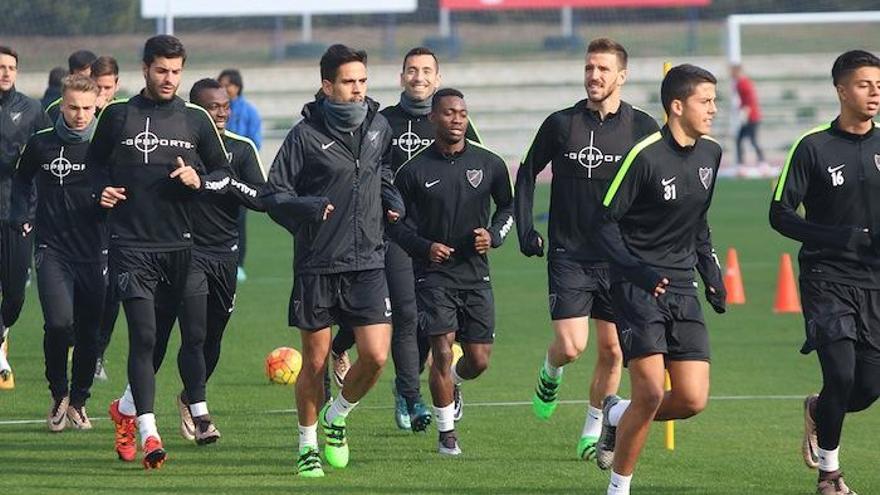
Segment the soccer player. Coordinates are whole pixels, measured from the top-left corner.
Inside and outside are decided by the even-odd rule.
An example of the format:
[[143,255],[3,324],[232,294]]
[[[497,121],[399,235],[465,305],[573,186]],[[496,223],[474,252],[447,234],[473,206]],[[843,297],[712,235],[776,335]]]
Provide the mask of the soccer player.
[[[398,427],[405,430],[424,431],[431,422],[431,412],[422,402],[419,377],[429,350],[429,342],[419,334],[412,262],[408,254],[395,243],[389,240],[385,257],[385,272],[394,313],[391,350],[396,374],[394,382],[395,402],[395,421]],[[393,134],[391,145],[391,166],[395,172],[408,160],[433,142],[435,134],[434,125],[428,118],[432,99],[441,82],[439,63],[435,54],[426,47],[417,47],[408,51],[404,58],[400,79],[402,90],[399,102],[380,111],[390,124]],[[333,342],[334,377],[340,385],[348,366],[347,350],[353,345],[353,337],[349,328],[341,328]],[[466,138],[480,143],[480,137],[469,120],[466,133]],[[456,392],[456,421],[462,416],[460,390]]]
[[2,302],[0,306],[0,390],[14,389],[14,377],[12,369],[7,360],[9,328],[17,321],[23,306],[32,250],[31,235],[23,236],[21,231],[10,219],[12,176],[22,148],[33,133],[50,125],[48,120],[39,102],[16,91],[15,85],[18,72],[18,53],[10,47],[0,45],[0,173],[0,240],[0,286],[2,290]]
[[94,61],[91,66],[90,76],[96,83],[99,89],[99,93],[97,103],[97,114],[108,104],[114,100],[119,88],[119,68],[116,59],[110,56],[101,56]]
[[[289,310],[289,324],[301,330],[303,365],[295,385],[299,433],[298,476],[319,477],[325,476],[317,447],[317,429],[319,421],[326,437],[324,454],[331,467],[344,468],[350,461],[346,433],[347,416],[377,380],[386,362],[390,340],[392,310],[384,273],[383,215],[393,222],[403,214],[401,197],[393,186],[391,169],[383,158],[391,139],[391,130],[385,118],[378,113],[378,104],[367,97],[367,53],[338,44],[329,47],[320,60],[321,88],[314,101],[303,106],[303,119],[291,129],[277,154],[270,171],[264,198],[270,216],[294,235],[294,278]],[[331,342],[330,328],[334,323],[353,326],[359,356],[346,377],[339,395],[318,410],[324,398],[324,378]]]
[[[227,92],[230,102],[231,115],[229,116],[227,126],[229,130],[252,141],[259,151],[262,144],[262,123],[261,118],[255,106],[249,101],[245,99],[243,94],[244,86],[242,75],[238,69],[225,69],[220,74],[217,79]],[[238,281],[243,282],[247,279],[244,264],[246,253],[246,228],[247,208],[241,207],[238,220],[239,230],[239,256],[237,272]]]
[[594,319],[598,346],[598,356],[590,389],[586,419],[576,450],[578,457],[591,461],[595,454],[595,445],[601,431],[603,398],[617,392],[622,372],[622,358],[614,322],[607,261],[596,244],[592,231],[595,215],[602,210],[602,196],[621,165],[622,160],[634,143],[659,129],[654,119],[644,112],[621,100],[621,88],[627,77],[627,51],[618,42],[600,37],[588,45],[585,64],[584,81],[587,98],[552,114],[545,120],[525,155],[517,174],[515,199],[520,248],[526,256],[544,256],[544,238],[534,229],[533,214],[535,182],[539,173],[552,161],[553,175],[551,186],[548,261],[549,305],[555,338],[548,348],[532,399],[533,409],[539,419],[549,419],[557,407],[564,366],[576,360],[587,346],[590,316]]
[[[487,251],[500,246],[513,226],[513,198],[509,172],[502,158],[465,137],[468,121],[467,108],[462,92],[447,87],[435,92],[429,117],[436,128],[436,139],[433,144],[416,155],[398,171],[395,182],[403,198],[408,215],[404,221],[391,227],[391,233],[400,245],[412,256],[416,281],[416,294],[423,332],[430,336],[433,360],[430,372],[430,385],[439,434],[438,450],[440,454],[456,456],[461,453],[455,428],[454,415],[453,385],[477,378],[488,368],[495,335],[494,301],[490,280]],[[453,364],[452,344],[456,339],[462,343],[463,357]],[[490,202],[495,202],[495,212],[490,216]]]
[[[91,77],[91,68],[93,63],[97,60],[97,56],[92,52],[88,50],[77,50],[68,57],[68,71],[69,75],[83,75],[87,77]],[[60,115],[60,110],[61,98],[59,97],[46,107],[46,112],[49,118],[52,123],[56,122]]]
[[205,385],[213,373],[219,360],[223,333],[234,309],[237,280],[239,206],[243,205],[259,211],[263,208],[259,196],[259,189],[265,182],[259,154],[253,141],[233,133],[225,128],[230,111],[228,94],[216,80],[207,78],[197,81],[190,90],[190,101],[205,109],[212,118],[225,145],[234,177],[206,185],[207,191],[199,196],[192,205],[193,225],[193,253],[182,305],[179,311],[171,303],[161,306],[168,311],[157,316],[158,337],[154,362],[157,371],[165,352],[175,319],[179,318],[181,327],[189,337],[183,341],[177,358],[185,389],[176,399],[181,419],[181,432],[184,437],[201,445],[216,441],[220,436],[209,415],[205,398]]
[[[845,414],[866,410],[880,395],[880,278],[876,269],[880,264],[877,235],[880,217],[880,131],[874,120],[880,109],[880,59],[872,53],[854,49],[840,55],[832,66],[832,78],[840,104],[840,115],[831,122],[810,130],[794,143],[782,170],[770,209],[770,223],[780,234],[803,243],[799,255],[801,293],[806,336],[801,352],[807,354],[815,350],[822,370],[823,386],[819,395],[809,395],[804,402],[805,429],[802,450],[807,467],[819,470],[817,493],[824,495],[853,494],[843,480],[839,462],[840,441]],[[801,204],[806,209],[804,218],[796,212]]]
[[153,412],[155,385],[153,358],[156,335],[156,300],[170,300],[176,306],[181,300],[190,263],[192,239],[192,222],[189,204],[194,191],[203,188],[202,170],[228,175],[230,171],[225,149],[208,114],[200,107],[186,103],[176,95],[186,58],[186,51],[178,39],[167,35],[159,35],[146,40],[142,58],[145,87],[137,96],[109,104],[101,114],[85,161],[95,183],[101,206],[109,210],[111,283],[122,301],[129,330],[128,376],[134,403],[116,400],[111,403],[110,414],[116,426],[116,450],[121,460],[134,461],[135,413],[144,455],[143,464],[146,469],[160,468],[166,457]]
[[[19,160],[13,180],[12,219],[21,229],[21,235],[28,235],[34,227],[37,246],[35,257],[38,287],[44,318],[44,340],[45,372],[53,400],[47,423],[50,431],[61,432],[68,423],[76,429],[91,429],[92,425],[86,412],[85,405],[93,381],[98,331],[106,285],[106,231],[103,214],[93,200],[91,183],[86,175],[84,159],[95,124],[94,108],[99,90],[88,76],[66,76],[62,86],[61,118],[54,126],[39,131],[30,138]],[[67,375],[68,350],[71,335],[75,336],[71,381]],[[36,181],[35,215],[32,209],[32,192]]]
[[[634,467],[643,447],[652,421],[690,418],[704,409],[708,399],[710,353],[708,335],[696,290],[695,267],[704,281],[706,297],[716,312],[724,313],[726,296],[721,271],[712,247],[707,219],[721,157],[721,145],[708,137],[716,111],[715,98],[716,78],[703,68],[686,64],[671,68],[661,84],[661,100],[668,117],[668,125],[636,144],[627,155],[603,199],[604,210],[599,216],[596,232],[601,246],[612,263],[612,295],[621,349],[631,377],[631,402],[610,394],[603,402],[603,427],[597,447],[597,464],[604,470],[613,465],[608,495],[628,495]],[[671,378],[672,391],[664,392],[664,373],[667,368]]]
[[[96,103],[96,114],[100,114],[101,110],[108,104],[113,101],[119,88],[118,79],[119,70],[117,61],[111,56],[100,56],[92,63],[90,76],[96,83],[99,89],[98,99]],[[95,378],[106,381],[108,377],[106,372],[104,355],[109,343],[118,315],[120,303],[113,290],[107,290],[106,297],[98,341],[98,356],[95,371]]]
[[59,66],[53,68],[49,73],[47,87],[40,101],[44,109],[57,99],[61,97],[61,93],[62,79],[69,74],[65,68]]
[[82,75],[90,77],[92,64],[97,60],[97,56],[92,52],[88,50],[79,50],[72,53],[68,58],[68,66],[70,75]]

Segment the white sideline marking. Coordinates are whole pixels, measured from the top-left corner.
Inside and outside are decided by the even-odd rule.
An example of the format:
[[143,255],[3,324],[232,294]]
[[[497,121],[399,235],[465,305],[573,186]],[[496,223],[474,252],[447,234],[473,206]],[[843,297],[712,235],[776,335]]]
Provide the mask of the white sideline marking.
[[[743,395],[741,396],[711,396],[709,400],[714,401],[755,400],[803,400],[804,395]],[[505,402],[483,402],[479,403],[465,402],[465,408],[478,407],[507,407],[530,406],[532,401],[513,401]],[[41,419],[0,420],[0,426],[11,425],[21,425],[46,423],[46,418]],[[282,409],[280,410],[268,410],[263,412],[263,414],[282,414],[295,413],[296,409]],[[589,402],[586,400],[560,400],[559,404],[583,405]],[[382,410],[392,409],[394,406],[364,406],[360,409]],[[104,421],[109,418],[99,418],[91,418],[91,422],[100,421]]]

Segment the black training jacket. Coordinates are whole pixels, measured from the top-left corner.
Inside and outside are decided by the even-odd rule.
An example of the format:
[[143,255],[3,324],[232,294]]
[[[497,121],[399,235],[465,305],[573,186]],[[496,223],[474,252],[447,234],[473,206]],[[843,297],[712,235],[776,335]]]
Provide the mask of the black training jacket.
[[[105,214],[95,201],[91,182],[87,175],[85,158],[89,142],[71,143],[65,142],[56,133],[53,126],[39,131],[31,137],[21,154],[12,184],[12,220],[17,227],[27,222],[33,225],[36,243],[50,248],[64,258],[74,262],[94,262],[101,261],[107,245]],[[32,206],[34,185],[36,185],[36,209],[34,218]]]
[[11,196],[11,180],[22,148],[27,142],[31,135],[37,131],[48,127],[55,122],[50,123],[39,101],[20,93],[13,87],[10,91],[0,94],[0,220],[6,221],[10,219]]
[[[127,199],[118,203],[109,213],[110,245],[152,251],[183,249],[192,246],[192,220],[190,204],[195,192],[168,175],[177,168],[176,157],[181,157],[185,163],[218,180],[231,174],[226,152],[213,122],[205,110],[178,97],[166,102],[158,102],[138,95],[126,100],[112,101],[101,113],[85,160],[97,197],[106,186],[125,187]],[[209,179],[202,177],[202,183],[205,188]]]
[[[393,184],[389,150],[391,131],[386,119],[378,113],[378,103],[368,98],[369,109],[366,119],[355,132],[343,135],[326,127],[320,99],[305,105],[302,111],[303,119],[292,128],[275,157],[265,189],[264,204],[270,216],[294,235],[294,270],[298,273],[327,274],[384,268],[383,226],[385,210],[391,209],[403,213],[403,203]],[[334,210],[326,221],[321,220],[327,204],[333,204]]]
[[[514,226],[512,189],[509,171],[503,159],[491,151],[474,142],[466,142],[464,150],[453,156],[444,155],[433,144],[410,160],[398,171],[395,182],[404,200],[408,214],[406,219],[391,226],[388,234],[412,256],[417,286],[430,286],[460,288],[477,288],[490,286],[488,258],[485,254],[477,254],[474,247],[474,230],[481,227],[490,231],[493,247],[499,247]],[[456,250],[446,262],[437,265],[429,260],[430,247],[436,241]],[[495,203],[495,213],[490,215],[491,201]]]
[[[791,148],[779,179],[770,208],[770,222],[773,228],[785,236],[803,243],[799,253],[800,275],[802,279],[825,280],[874,289],[880,288],[880,169],[880,130],[877,123],[866,135],[854,135],[840,129],[837,119],[830,123],[812,129],[798,139]],[[805,217],[800,216],[796,211],[802,203],[805,209]]]
[[[394,172],[417,153],[431,144],[435,138],[435,127],[429,120],[427,116],[417,116],[409,114],[399,104],[381,109],[381,113],[387,120],[392,129],[391,154],[391,165]],[[465,138],[482,144],[482,140],[473,123],[469,122]]]
[[194,250],[226,259],[237,258],[239,254],[239,229],[238,222],[240,205],[258,211],[265,211],[262,202],[260,189],[266,183],[259,154],[254,143],[250,139],[225,130],[221,137],[234,175],[216,180],[207,180],[203,192],[196,197],[192,204]]
[[722,274],[712,247],[707,215],[713,194],[722,152],[720,145],[709,137],[698,139],[694,146],[681,147],[665,125],[661,130],[636,144],[626,157],[603,199],[604,212],[598,216],[596,233],[601,247],[611,262],[613,280],[624,278],[647,291],[652,291],[664,276],[670,281],[669,291],[687,294],[696,294],[695,267],[708,287],[724,288]]
[[515,199],[517,228],[521,251],[528,256],[543,254],[543,248],[537,245],[540,234],[535,231],[533,217],[535,183],[538,175],[548,163],[552,163],[552,174],[549,222],[549,246],[548,257],[563,258],[592,263],[604,263],[605,258],[597,246],[592,232],[597,212],[601,211],[602,198],[628,152],[636,142],[660,129],[652,116],[622,101],[618,111],[601,120],[598,113],[587,108],[587,100],[581,100],[571,107],[553,113],[544,121],[523,158],[516,179]]

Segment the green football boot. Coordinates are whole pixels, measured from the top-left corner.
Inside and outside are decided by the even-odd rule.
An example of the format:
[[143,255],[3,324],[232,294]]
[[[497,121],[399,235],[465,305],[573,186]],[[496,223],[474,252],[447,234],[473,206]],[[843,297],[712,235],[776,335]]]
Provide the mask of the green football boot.
[[321,459],[316,447],[308,446],[300,450],[300,454],[297,463],[297,476],[305,478],[317,478],[326,476],[323,470]]
[[325,435],[325,441],[324,454],[326,459],[331,466],[335,468],[342,468],[346,467],[349,461],[349,448],[346,439],[346,421],[344,417],[339,416],[334,419],[332,423],[326,420],[326,415],[331,404],[328,401],[322,408],[319,414],[320,422],[323,431]]
[[598,441],[598,436],[582,436],[577,445],[577,457],[586,461],[592,461],[596,456],[596,445]]
[[539,373],[539,377],[532,400],[533,410],[538,419],[549,420],[558,406],[558,393],[562,380],[562,376],[556,378],[550,377],[542,367]]

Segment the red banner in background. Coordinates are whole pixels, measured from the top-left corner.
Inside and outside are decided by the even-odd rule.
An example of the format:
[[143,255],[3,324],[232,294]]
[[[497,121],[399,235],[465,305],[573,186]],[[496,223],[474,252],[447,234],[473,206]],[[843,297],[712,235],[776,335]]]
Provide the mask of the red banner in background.
[[581,8],[662,8],[692,6],[705,6],[710,4],[712,0],[440,0],[440,7],[452,10],[506,10],[529,9],[556,9],[564,7]]

